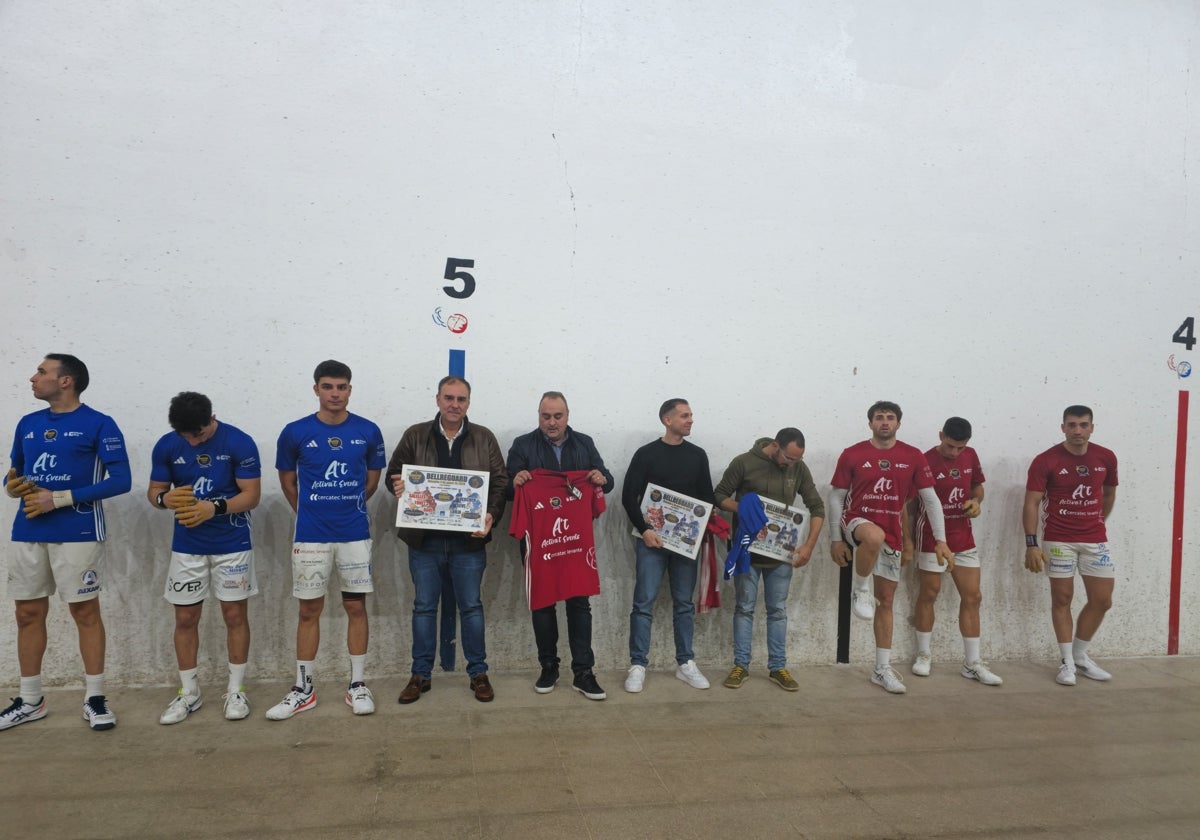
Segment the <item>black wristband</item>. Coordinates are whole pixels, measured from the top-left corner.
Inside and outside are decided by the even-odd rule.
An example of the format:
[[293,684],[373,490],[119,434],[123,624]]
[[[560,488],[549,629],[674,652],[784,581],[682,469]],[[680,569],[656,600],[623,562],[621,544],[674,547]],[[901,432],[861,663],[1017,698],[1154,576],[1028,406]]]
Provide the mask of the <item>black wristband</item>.
[[214,499],[212,502],[214,506],[214,516],[224,515],[227,511],[228,503],[226,499]]
[[158,493],[155,500],[155,504],[160,508],[165,509],[167,507],[164,502],[165,491],[163,491]]
[[1025,534],[1026,546],[1027,548],[1038,547],[1038,542],[1036,534]]

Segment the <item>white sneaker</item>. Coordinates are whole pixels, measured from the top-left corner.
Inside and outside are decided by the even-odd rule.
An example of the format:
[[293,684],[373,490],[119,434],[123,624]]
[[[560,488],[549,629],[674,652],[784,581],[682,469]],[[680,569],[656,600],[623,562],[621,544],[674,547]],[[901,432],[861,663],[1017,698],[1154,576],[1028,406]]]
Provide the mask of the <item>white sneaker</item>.
[[1060,666],[1055,679],[1058,684],[1066,686],[1072,686],[1076,685],[1076,671],[1074,667],[1070,666],[1063,662]]
[[876,600],[872,594],[867,590],[861,590],[856,588],[852,590],[852,613],[855,617],[865,621],[872,621],[874,617]]
[[1076,659],[1075,664],[1077,672],[1090,679],[1100,681],[1106,681],[1111,680],[1112,675],[1103,669],[1088,656]]
[[314,708],[316,704],[315,689],[306,694],[300,687],[294,686],[283,699],[280,703],[270,708],[266,713],[266,718],[270,720],[285,720],[299,713]]
[[627,677],[624,684],[624,688],[627,692],[634,693],[638,693],[642,691],[644,686],[646,670],[644,666],[638,665],[634,665],[629,668]]
[[711,686],[709,682],[700,671],[693,660],[688,661],[676,667],[675,676],[689,685],[694,688],[701,689],[707,689]]
[[890,665],[883,668],[875,668],[872,673],[870,679],[871,682],[882,687],[890,693],[897,694],[902,694],[906,693],[906,687],[903,683],[898,673]]
[[177,695],[160,716],[159,723],[165,725],[176,724],[185,720],[193,712],[197,711],[202,706],[202,700],[199,694],[193,697],[184,695],[181,687]]
[[972,663],[964,663],[961,672],[962,676],[966,678],[976,680],[985,685],[992,686],[998,686],[1003,684],[1002,678],[990,671],[986,664],[980,661]]
[[91,729],[98,731],[108,730],[114,728],[116,724],[115,716],[109,707],[105,695],[95,695],[88,698],[83,705],[83,717]]
[[224,717],[228,720],[240,720],[248,717],[250,710],[247,695],[242,691],[236,691],[224,695]]
[[21,697],[11,698],[12,704],[0,713],[0,730],[7,729],[27,722],[31,722],[46,717],[46,705],[44,697],[35,705],[27,702]]
[[375,712],[375,706],[370,689],[362,682],[351,683],[345,695],[345,702],[352,710],[355,715],[368,715]]
[[918,652],[911,666],[911,670],[914,675],[925,677],[929,676],[931,671],[931,654],[926,652]]

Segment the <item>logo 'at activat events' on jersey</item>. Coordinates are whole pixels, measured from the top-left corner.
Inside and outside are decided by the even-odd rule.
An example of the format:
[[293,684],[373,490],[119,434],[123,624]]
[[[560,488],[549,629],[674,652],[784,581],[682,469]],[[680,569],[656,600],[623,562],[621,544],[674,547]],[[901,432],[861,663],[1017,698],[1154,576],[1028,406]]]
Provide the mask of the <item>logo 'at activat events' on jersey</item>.
[[1088,466],[1080,464],[1075,467],[1077,475],[1081,476],[1087,476],[1089,473]]
[[44,431],[43,437],[45,441],[50,442],[56,440],[58,433],[56,429],[48,429]]
[[880,459],[878,462],[879,469],[885,471],[891,469],[891,464],[889,460],[885,459]]
[[201,467],[206,468],[210,466],[212,462],[212,457],[208,454],[199,454],[196,458],[196,463]]
[[327,443],[330,448],[334,450],[340,450],[343,446],[343,442],[341,438],[336,436],[332,436],[327,439]]
[[423,472],[416,470],[411,470],[408,475],[407,482],[413,485],[419,485],[425,482],[426,478],[425,474]]

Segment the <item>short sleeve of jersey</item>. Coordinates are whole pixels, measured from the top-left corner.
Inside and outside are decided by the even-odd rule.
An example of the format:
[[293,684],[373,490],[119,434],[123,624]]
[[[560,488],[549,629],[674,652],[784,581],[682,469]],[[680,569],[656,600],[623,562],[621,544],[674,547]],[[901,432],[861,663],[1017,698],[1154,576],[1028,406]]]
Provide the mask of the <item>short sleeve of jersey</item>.
[[277,440],[276,459],[276,469],[283,472],[296,471],[299,459],[299,443],[297,435],[297,423],[291,423],[284,427]]

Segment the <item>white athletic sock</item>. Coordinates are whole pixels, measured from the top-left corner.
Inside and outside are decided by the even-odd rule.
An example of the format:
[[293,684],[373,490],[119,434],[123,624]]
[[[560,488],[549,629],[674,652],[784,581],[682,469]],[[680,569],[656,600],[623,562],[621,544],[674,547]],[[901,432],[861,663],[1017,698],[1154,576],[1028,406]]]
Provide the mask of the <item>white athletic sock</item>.
[[227,693],[232,694],[240,692],[243,689],[245,673],[247,667],[247,663],[238,664],[228,663],[228,674]]
[[1072,651],[1075,662],[1089,658],[1088,653],[1088,648],[1090,644],[1090,640],[1086,640],[1076,637],[1072,644]]
[[93,675],[85,673],[85,700],[91,697],[104,695],[104,673]]
[[890,666],[890,649],[876,648],[876,670],[881,670]]
[[30,705],[34,705],[43,698],[42,680],[40,674],[28,677],[20,676],[20,695],[23,700]]
[[364,681],[365,664],[367,656],[365,653],[360,655],[350,654],[351,670],[351,675],[350,680],[351,684]]
[[981,661],[980,656],[980,637],[971,638],[963,637],[965,663],[972,664]]
[[312,692],[313,688],[313,672],[316,661],[307,661],[297,660],[297,676],[295,685],[303,690],[306,694]]
[[186,670],[180,670],[179,673],[182,689],[182,694],[187,697],[195,698],[200,695],[200,689],[198,681],[198,668],[193,668]]
[[1072,643],[1068,642],[1069,643],[1059,643],[1060,653],[1063,662],[1071,668],[1074,669],[1075,663]]
[[929,655],[931,651],[931,647],[932,631],[928,632],[916,631],[917,652]]
[[853,584],[854,588],[863,591],[870,591],[871,575],[861,576],[855,570]]

